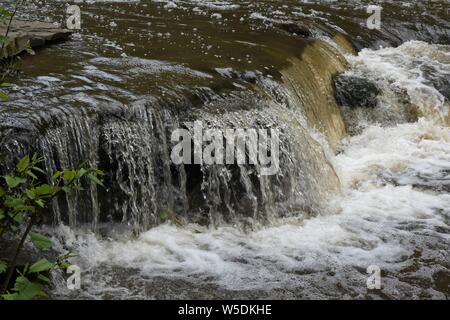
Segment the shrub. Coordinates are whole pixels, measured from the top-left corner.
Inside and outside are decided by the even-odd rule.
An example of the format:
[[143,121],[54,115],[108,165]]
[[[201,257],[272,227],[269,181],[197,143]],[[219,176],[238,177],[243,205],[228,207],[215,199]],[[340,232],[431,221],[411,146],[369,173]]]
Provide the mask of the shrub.
[[[33,157],[25,156],[18,163],[15,170],[12,174],[0,177],[0,240],[7,234],[18,239],[18,243],[13,255],[8,261],[0,261],[0,274],[6,274],[0,289],[1,299],[31,299],[39,296],[46,297],[45,287],[49,282],[47,275],[52,269],[69,267],[67,261],[72,255],[71,251],[51,262],[45,258],[32,262],[26,263],[22,270],[16,269],[18,258],[26,240],[29,239],[38,250],[43,251],[50,250],[52,243],[46,236],[32,231],[35,226],[41,223],[48,214],[51,201],[61,193],[71,194],[76,191],[83,191],[82,180],[86,179],[97,185],[104,186],[99,178],[103,176],[103,172],[93,167],[87,168],[85,162],[73,170],[69,169],[53,172],[50,184],[43,182],[48,174],[38,167],[43,159],[35,155]],[[18,275],[12,285],[14,270]]]

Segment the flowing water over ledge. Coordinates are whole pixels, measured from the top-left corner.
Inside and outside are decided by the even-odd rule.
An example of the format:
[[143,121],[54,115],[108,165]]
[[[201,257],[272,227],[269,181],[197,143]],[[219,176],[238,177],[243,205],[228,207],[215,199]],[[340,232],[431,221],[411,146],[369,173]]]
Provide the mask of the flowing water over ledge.
[[[19,154],[35,149],[45,155],[47,169],[75,165],[85,158],[108,172],[107,191],[89,187],[88,197],[81,195],[67,204],[64,198],[54,204],[53,227],[47,229],[57,243],[75,247],[80,256],[72,261],[82,268],[82,291],[68,291],[62,278],[55,276],[55,298],[98,298],[102,299],[149,298],[448,298],[450,293],[449,223],[450,207],[450,134],[448,113],[450,92],[450,55],[447,1],[431,1],[424,6],[383,1],[383,30],[371,32],[364,27],[366,1],[310,4],[270,1],[151,1],[102,3],[79,3],[83,13],[83,31],[70,42],[56,44],[24,59],[22,75],[10,92],[11,101],[0,106],[2,167],[8,168]],[[281,128],[281,172],[273,177],[258,176],[258,166],[174,166],[170,161],[170,133],[174,128],[187,127],[192,120],[202,120],[208,127]],[[367,267],[374,264],[382,268],[382,291],[366,289]],[[42,10],[53,20],[62,21],[63,3],[46,1]],[[184,221],[182,226],[160,222],[160,213],[168,209]],[[370,107],[360,98],[362,92],[370,92]],[[287,21],[296,21],[302,28],[293,32]],[[356,57],[352,55],[352,45],[361,50]],[[340,101],[340,107],[334,99],[335,90]]]

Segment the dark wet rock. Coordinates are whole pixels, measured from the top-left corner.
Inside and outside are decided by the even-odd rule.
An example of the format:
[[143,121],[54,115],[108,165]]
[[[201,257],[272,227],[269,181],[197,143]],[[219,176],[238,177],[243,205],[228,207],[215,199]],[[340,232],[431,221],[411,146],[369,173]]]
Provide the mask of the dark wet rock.
[[447,270],[442,270],[433,274],[433,282],[435,286],[440,291],[448,295],[450,294],[450,272]]
[[367,79],[359,77],[353,76],[343,75],[336,78],[335,81],[336,99],[339,105],[346,107],[355,108],[361,107],[366,108],[373,108],[377,106],[377,98],[380,93],[379,89],[374,83]]
[[310,37],[312,34],[309,28],[305,25],[298,22],[288,21],[275,21],[277,22],[273,22],[274,27],[276,27],[285,31],[290,32],[288,33],[299,35],[299,36]]
[[[29,47],[34,48],[39,47],[54,41],[59,40],[67,39],[72,32],[71,30],[59,28],[53,24],[44,22],[33,21],[13,20],[8,36],[8,41],[5,46],[4,50],[0,54],[0,58],[5,58],[19,54],[28,49]],[[1,25],[0,28],[0,34],[6,34],[6,26]]]
[[423,76],[428,84],[432,86],[438,91],[450,102],[450,79],[447,75],[440,72],[434,66],[428,65],[421,66],[421,71],[423,72]]

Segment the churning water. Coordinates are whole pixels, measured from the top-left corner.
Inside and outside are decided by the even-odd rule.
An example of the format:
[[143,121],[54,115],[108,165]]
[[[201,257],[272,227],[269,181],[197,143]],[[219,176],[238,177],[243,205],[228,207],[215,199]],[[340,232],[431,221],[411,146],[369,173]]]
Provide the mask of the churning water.
[[[180,226],[165,224],[143,233],[136,239],[118,238],[100,240],[92,234],[79,234],[66,227],[59,228],[57,237],[76,247],[81,256],[75,260],[85,271],[82,298],[184,298],[188,297],[209,298],[219,297],[322,298],[448,298],[450,232],[449,225],[450,203],[450,130],[440,115],[448,114],[448,101],[426,78],[420,70],[431,64],[438,70],[432,77],[448,77],[450,66],[450,47],[433,45],[420,42],[409,42],[395,49],[365,50],[356,57],[348,57],[353,67],[348,72],[363,76],[377,83],[382,90],[377,110],[369,110],[376,114],[390,113],[392,108],[401,108],[389,89],[397,90],[399,86],[423,114],[416,122],[403,123],[400,116],[397,123],[370,122],[374,115],[361,116],[361,121],[365,121],[360,133],[345,140],[333,162],[342,183],[342,194],[329,201],[320,215],[309,219],[298,217],[274,219],[268,225],[245,232],[234,226],[203,227],[195,224]],[[368,291],[366,287],[366,268],[371,265],[378,265],[382,271],[382,291]],[[71,294],[62,290],[61,295]]]
[[[221,1],[162,1],[104,6],[85,4],[90,15],[106,21],[111,13],[119,24],[129,24],[128,35],[108,34],[101,25],[89,24],[96,36],[82,34],[73,44],[62,44],[41,53],[45,62],[62,52],[67,55],[44,76],[38,61],[25,67],[27,86],[18,82],[4,118],[2,151],[40,150],[46,157],[46,169],[75,165],[82,158],[98,164],[109,174],[109,192],[91,189],[87,198],[74,199],[68,213],[63,201],[53,207],[55,227],[47,228],[60,250],[72,246],[79,255],[71,261],[82,269],[82,289],[69,291],[61,274],[54,277],[54,298],[132,299],[219,298],[448,298],[450,294],[450,130],[449,126],[450,66],[449,26],[439,17],[446,2],[432,2],[421,26],[392,27],[399,22],[413,19],[400,14],[410,5],[389,3],[388,26],[378,33],[358,33],[362,19],[345,20],[349,8],[365,8],[363,3],[301,4],[292,10],[274,1],[249,2]],[[271,179],[258,175],[258,168],[236,167],[172,167],[169,159],[170,129],[187,126],[187,122],[198,118],[212,127],[282,127],[281,173]],[[279,20],[310,21],[313,41],[274,31]],[[367,268],[372,265],[380,267],[382,290],[367,290]],[[349,48],[335,37],[337,31],[357,40],[353,43],[360,51],[355,57],[345,50]],[[182,223],[161,222],[157,213],[164,209],[174,213]],[[343,118],[335,102],[332,86],[326,85],[340,72],[335,88],[341,101]],[[29,126],[44,134],[31,140],[17,133]],[[171,24],[145,12],[149,6],[178,22]],[[19,116],[20,112],[32,115],[28,120]],[[367,98],[361,100],[361,82]],[[32,107],[24,102],[34,96]],[[211,37],[220,31],[222,38]]]

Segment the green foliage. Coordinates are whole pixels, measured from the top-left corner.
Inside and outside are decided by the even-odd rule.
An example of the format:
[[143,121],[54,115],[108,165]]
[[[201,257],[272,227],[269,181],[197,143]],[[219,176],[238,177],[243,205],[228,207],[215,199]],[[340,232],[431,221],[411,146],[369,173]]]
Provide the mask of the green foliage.
[[5,262],[0,260],[0,274],[5,273],[7,269],[7,264]]
[[40,234],[32,232],[30,232],[30,239],[34,246],[38,249],[44,251],[49,250],[53,245],[52,241],[46,237]]
[[70,250],[63,255],[57,258],[55,263],[58,268],[62,269],[66,269],[70,266],[69,261],[69,259],[75,257],[76,255]]
[[[14,255],[8,263],[0,261],[0,274],[8,273],[0,291],[0,297],[7,300],[30,299],[37,297],[46,297],[45,288],[49,281],[47,274],[54,269],[66,269],[69,265],[68,261],[73,255],[70,251],[52,262],[44,258],[27,264],[20,270],[16,269],[17,257],[23,247],[24,241],[28,239],[39,251],[49,251],[53,245],[52,241],[44,235],[32,231],[33,227],[43,221],[48,212],[48,207],[53,198],[62,193],[70,195],[74,192],[83,190],[82,181],[88,181],[93,184],[103,186],[99,177],[104,176],[103,172],[96,168],[88,167],[84,163],[75,169],[66,169],[49,174],[42,170],[39,166],[43,159],[35,155],[31,157],[25,156],[17,164],[14,172],[4,176],[0,176],[0,237],[7,233],[18,238],[19,244]],[[9,290],[14,270],[20,275],[15,279],[14,286]],[[50,183],[42,182],[49,176]]]
[[5,8],[1,7],[0,8],[0,16],[4,18],[9,17],[10,17],[14,14]]
[[42,258],[31,266],[29,270],[30,273],[37,273],[45,271],[47,271],[53,268],[53,264],[48,261],[47,259],[43,258]]
[[12,290],[14,293],[5,294],[3,297],[6,300],[29,300],[37,296],[41,296],[45,297],[46,295],[43,290],[43,286],[41,283],[35,282],[30,281],[26,276],[17,277],[14,287]]
[[[52,270],[58,268],[63,269],[67,269],[69,265],[68,259],[74,256],[70,251],[56,259],[56,263],[52,263],[44,258],[40,259],[29,267],[26,265],[22,272],[18,271],[19,275],[16,279],[13,288],[7,293],[0,296],[5,300],[30,300],[37,297],[45,298],[48,297],[45,288],[50,282],[50,280],[45,274],[49,273]],[[5,265],[5,271],[6,269],[6,263]]]
[[8,101],[9,99],[9,98],[6,94],[1,91],[0,92],[0,100],[4,101]]

